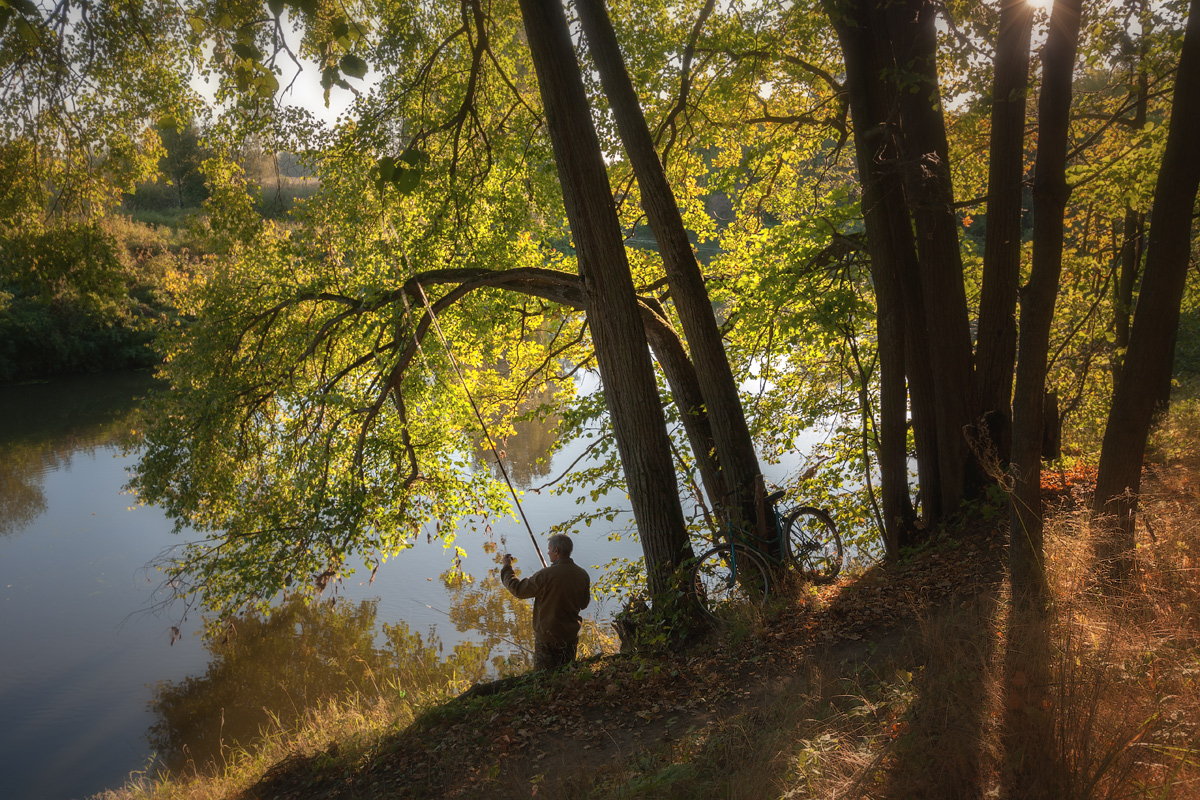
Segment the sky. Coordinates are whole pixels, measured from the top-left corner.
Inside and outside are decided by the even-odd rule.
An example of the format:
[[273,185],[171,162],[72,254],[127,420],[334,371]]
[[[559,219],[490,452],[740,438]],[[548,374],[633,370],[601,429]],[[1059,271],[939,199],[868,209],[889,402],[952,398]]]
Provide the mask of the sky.
[[[283,72],[278,77],[281,88],[276,99],[281,105],[302,108],[309,111],[316,119],[331,124],[350,109],[355,99],[353,92],[335,86],[331,88],[328,107],[325,103],[324,92],[321,86],[321,71],[316,62],[302,57],[298,66],[287,53],[281,53],[275,62]],[[215,81],[209,81],[198,74],[194,74],[190,85],[210,104],[215,105]],[[293,52],[299,51],[299,33],[293,30],[285,10],[282,18],[280,28]],[[347,77],[348,82],[361,92],[367,93],[380,77],[378,72],[370,70],[362,81]],[[206,58],[211,57],[211,44],[207,49]]]

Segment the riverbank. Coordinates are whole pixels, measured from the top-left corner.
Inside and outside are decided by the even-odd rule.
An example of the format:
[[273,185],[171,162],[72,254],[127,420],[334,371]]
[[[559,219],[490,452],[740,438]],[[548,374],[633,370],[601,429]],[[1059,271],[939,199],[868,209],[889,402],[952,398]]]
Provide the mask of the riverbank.
[[1008,797],[1032,781],[1054,786],[1055,796],[1122,796],[1136,786],[1162,797],[1192,797],[1200,775],[1200,597],[1193,585],[1200,545],[1196,471],[1182,464],[1157,473],[1143,511],[1157,532],[1138,552],[1142,568],[1133,591],[1117,597],[1093,580],[1090,531],[1080,503],[1088,491],[1082,470],[1055,485],[1057,510],[1047,526],[1052,602],[1042,636],[1030,636],[1028,621],[1010,618],[1004,575],[1006,522],[996,509],[983,509],[957,531],[896,566],[876,567],[826,588],[798,587],[763,614],[684,653],[606,654],[552,676],[537,675],[501,694],[471,699],[449,697],[460,687],[448,684],[422,698],[398,697],[369,709],[347,707],[313,715],[302,733],[275,737],[259,755],[232,755],[219,774],[188,783],[150,781],[103,795],[108,800],[139,798],[329,798],[478,796],[543,798],[856,796],[889,797]]
[[160,362],[154,343],[163,330],[180,322],[178,289],[205,269],[205,243],[196,231],[139,222],[125,216],[112,216],[96,222],[67,222],[30,230],[0,229],[0,383],[25,381],[69,374],[148,368]]

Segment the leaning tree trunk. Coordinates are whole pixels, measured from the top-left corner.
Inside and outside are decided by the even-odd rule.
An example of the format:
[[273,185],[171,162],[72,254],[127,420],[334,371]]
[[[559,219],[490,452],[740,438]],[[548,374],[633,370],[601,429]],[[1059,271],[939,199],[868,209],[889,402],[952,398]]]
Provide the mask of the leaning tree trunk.
[[1113,533],[1098,553],[1115,578],[1126,578],[1131,571],[1134,542],[1134,526],[1145,448],[1153,416],[1165,407],[1165,387],[1169,387],[1182,298],[1190,255],[1194,209],[1200,181],[1200,66],[1200,0],[1191,0],[1174,93],[1166,147],[1155,188],[1144,273],[1126,357],[1116,389],[1104,435],[1093,510]]
[[704,403],[711,424],[719,468],[732,497],[710,497],[714,505],[725,508],[735,517],[746,517],[754,498],[755,478],[761,471],[740,401],[738,387],[727,358],[711,302],[673,192],[669,184],[623,58],[603,0],[578,0],[576,6],[593,58],[641,191],[642,202],[663,259],[671,293],[695,367]]
[[985,243],[976,353],[978,409],[988,415],[998,462],[1003,463],[1009,459],[1011,439],[1011,400],[1017,336],[1015,319],[1020,271],[1026,102],[1029,80],[1030,44],[1034,6],[1024,0],[1004,0],[1001,7],[995,53]]
[[1061,271],[1065,208],[1070,193],[1065,174],[1069,131],[1072,78],[1079,33],[1081,0],[1056,0],[1052,13],[1047,38],[1041,52],[1043,76],[1039,108],[1038,146],[1035,167],[1033,196],[1034,210],[1033,257],[1029,282],[1021,291],[1020,337],[1013,406],[1012,473],[1013,485],[1010,514],[1010,568],[1014,597],[1034,599],[1042,597],[1044,589],[1043,555],[1043,525],[1040,484],[1043,431],[1043,409],[1050,330]]
[[562,6],[557,0],[521,0],[520,6],[554,150],[568,218],[577,249],[579,265],[588,301],[587,317],[595,347],[606,399],[645,556],[648,587],[653,597],[665,594],[672,572],[682,563],[688,544],[684,518],[679,498],[669,443],[651,361],[607,173]]

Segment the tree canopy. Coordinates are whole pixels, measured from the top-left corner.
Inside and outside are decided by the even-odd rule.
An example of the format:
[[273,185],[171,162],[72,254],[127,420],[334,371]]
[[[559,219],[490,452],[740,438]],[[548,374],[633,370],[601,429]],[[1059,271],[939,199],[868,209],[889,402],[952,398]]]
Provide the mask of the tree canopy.
[[[436,313],[493,436],[508,436],[519,418],[557,413],[559,439],[589,436],[602,460],[562,484],[598,491],[621,484],[635,457],[613,437],[612,397],[577,391],[572,377],[603,364],[589,257],[568,195],[581,182],[551,134],[564,123],[533,63],[527,8],[511,0],[325,2],[110,3],[102,10],[21,0],[0,6],[5,102],[4,159],[32,168],[3,170],[6,230],[106,212],[158,167],[164,132],[199,122],[206,146],[208,268],[174,287],[185,320],[161,341],[168,389],[153,405],[134,488],[204,537],[178,549],[167,566],[173,590],[225,611],[267,602],[289,585],[323,587],[355,561],[382,563],[430,527],[451,542],[459,523],[510,513],[503,486],[472,457],[481,431],[443,350],[427,333]],[[606,4],[614,36],[697,264],[754,447],[768,462],[793,449],[802,431],[824,430],[793,490],[808,503],[830,506],[864,558],[898,554],[995,479],[1036,482],[1041,459],[1009,444],[1043,440],[1041,383],[1056,391],[1071,458],[1094,459],[1135,310],[1155,176],[1163,158],[1186,14],[1183,2],[1085,6],[1064,67],[1048,58],[1047,13],[1008,3],[670,3],[636,0]],[[675,475],[691,537],[711,536],[711,513],[736,507],[713,431],[700,343],[679,313],[683,290],[664,263],[659,223],[591,30],[580,29],[574,4],[564,9],[619,229],[641,330],[651,350]],[[271,151],[296,154],[319,181],[319,191],[280,221],[258,214],[238,150],[250,135]],[[1043,336],[1017,356],[1017,333],[1032,330],[1027,301],[1038,216],[1062,233]],[[303,67],[294,80],[357,96],[350,112],[331,123],[288,105],[284,65]],[[1036,165],[1050,156],[1049,110],[1061,112],[1060,159],[1046,167],[1059,179],[1061,206],[1039,211]],[[1039,408],[1032,422],[1010,408],[1018,357],[1045,374],[1016,391]],[[219,88],[206,100],[189,86],[195,71],[211,75]],[[1027,92],[1045,101],[1053,79],[1067,93],[1044,105],[1011,102]],[[1006,140],[1007,167],[987,169]]]

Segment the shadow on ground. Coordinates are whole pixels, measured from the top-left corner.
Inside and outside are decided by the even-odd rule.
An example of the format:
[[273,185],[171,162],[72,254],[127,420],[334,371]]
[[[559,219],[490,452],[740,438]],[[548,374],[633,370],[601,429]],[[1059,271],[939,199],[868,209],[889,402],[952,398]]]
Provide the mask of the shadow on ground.
[[776,796],[798,780],[796,771],[819,765],[823,755],[853,739],[875,743],[870,753],[847,778],[852,795],[906,797],[906,788],[937,775],[940,797],[981,796],[980,754],[991,708],[986,677],[995,654],[994,636],[982,636],[980,648],[956,648],[972,629],[995,625],[1004,550],[1001,532],[988,530],[942,543],[891,569],[875,568],[834,588],[798,590],[796,602],[772,612],[758,625],[731,631],[686,653],[599,657],[555,675],[533,675],[496,695],[455,699],[428,712],[414,724],[354,753],[343,744],[313,755],[293,757],[274,766],[241,799],[479,796],[561,798],[590,795],[668,798],[704,796],[747,797]]

